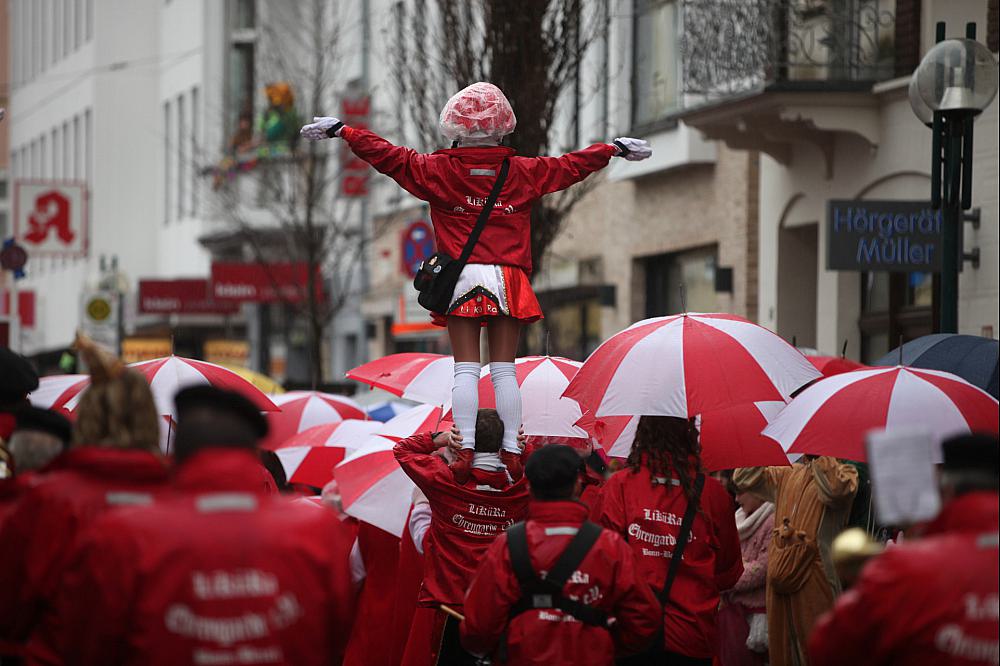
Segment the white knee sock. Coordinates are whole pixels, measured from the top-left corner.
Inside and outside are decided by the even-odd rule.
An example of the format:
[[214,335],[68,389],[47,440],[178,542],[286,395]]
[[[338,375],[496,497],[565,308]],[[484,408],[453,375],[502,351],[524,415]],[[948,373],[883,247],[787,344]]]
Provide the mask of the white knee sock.
[[502,444],[503,450],[515,453],[520,452],[517,442],[517,436],[522,423],[522,408],[521,395],[516,379],[515,364],[511,362],[495,362],[490,364],[491,377],[495,393],[497,412],[504,425],[504,430]]
[[462,449],[475,449],[475,432],[479,402],[478,397],[478,384],[480,377],[481,365],[475,362],[455,362],[454,367],[454,380],[452,404],[453,417],[463,439]]

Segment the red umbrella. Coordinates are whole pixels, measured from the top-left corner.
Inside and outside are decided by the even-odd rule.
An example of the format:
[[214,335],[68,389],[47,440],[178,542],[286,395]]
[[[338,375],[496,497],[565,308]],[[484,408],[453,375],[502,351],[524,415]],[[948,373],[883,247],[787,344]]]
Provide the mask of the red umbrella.
[[439,405],[450,405],[454,376],[454,362],[452,357],[438,354],[424,353],[400,353],[386,356],[362,365],[347,372],[347,377],[373,387],[380,388],[400,397],[418,402]]
[[442,408],[430,404],[420,405],[404,412],[384,423],[375,422],[379,426],[374,432],[380,436],[396,442],[419,433],[445,430],[442,426]]
[[29,398],[32,405],[44,409],[49,409],[69,414],[71,410],[65,409],[65,405],[89,385],[89,375],[81,374],[72,374],[70,375],[53,375],[40,378],[38,388],[30,394]]
[[350,452],[360,448],[370,441],[376,430],[383,425],[378,422],[355,420],[346,420],[341,422],[316,426],[306,430],[288,439],[275,450],[284,469],[288,481],[292,483],[302,483],[317,487],[322,487],[333,478],[333,469]]
[[345,513],[393,534],[398,537],[402,535],[410,508],[414,484],[397,463],[392,450],[395,442],[380,437],[374,439],[363,448],[351,453],[335,468],[334,475],[338,484]]
[[598,418],[611,415],[659,415],[689,417],[743,403],[787,400],[793,392],[821,376],[800,352],[772,332],[735,315],[692,313],[644,320],[611,337],[593,352],[570,383],[564,395],[574,399]]
[[982,390],[951,373],[896,366],[892,368],[874,368],[843,373],[817,382],[798,395],[762,433],[772,438],[788,453],[827,455],[858,461],[866,461],[865,440],[869,430],[925,428],[938,442],[951,435],[973,432],[983,432],[996,435],[1000,429],[1000,407],[997,400]]
[[[698,417],[703,466],[710,471],[729,469],[748,466],[787,465],[789,461],[782,449],[772,440],[763,436],[759,433],[786,405],[782,402],[762,402],[758,403],[745,403],[703,414]],[[592,422],[591,431],[611,457],[626,458],[631,451],[640,416],[609,416]]]
[[367,420],[367,415],[359,404],[346,397],[314,391],[294,391],[271,397],[272,401],[280,408],[281,412],[272,412],[267,415],[270,430],[266,442],[261,444],[265,448],[274,448],[292,436],[314,426],[338,422],[348,419]]
[[827,356],[813,356],[807,355],[806,357],[809,362],[826,377],[865,368],[865,365],[855,361],[841,357]]

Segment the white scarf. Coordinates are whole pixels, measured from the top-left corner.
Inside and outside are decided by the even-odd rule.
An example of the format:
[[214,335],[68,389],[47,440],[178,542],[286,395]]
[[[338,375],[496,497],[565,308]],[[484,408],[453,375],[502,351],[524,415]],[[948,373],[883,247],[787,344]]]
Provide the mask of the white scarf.
[[737,509],[735,517],[737,525],[739,537],[742,542],[752,537],[769,516],[773,514],[775,507],[773,503],[765,502],[755,511],[748,517],[741,506]]

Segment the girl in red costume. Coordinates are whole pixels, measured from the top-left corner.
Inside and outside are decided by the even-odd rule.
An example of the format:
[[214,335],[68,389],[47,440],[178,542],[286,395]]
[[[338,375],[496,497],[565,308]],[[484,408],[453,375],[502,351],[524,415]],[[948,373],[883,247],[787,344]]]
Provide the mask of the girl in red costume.
[[[309,140],[343,137],[355,154],[398,183],[406,191],[429,204],[437,248],[453,257],[459,257],[505,159],[509,159],[509,172],[483,232],[461,274],[447,312],[433,313],[433,322],[447,327],[455,360],[453,399],[453,417],[462,437],[463,448],[451,467],[457,483],[465,483],[473,466],[492,472],[505,467],[515,482],[523,473],[516,437],[521,423],[521,398],[513,367],[521,326],[543,317],[529,280],[531,272],[530,217],[533,204],[543,195],[567,188],[607,165],[613,155],[634,161],[647,158],[652,154],[648,142],[626,137],[556,157],[516,157],[512,148],[500,145],[503,137],[513,132],[517,120],[507,99],[497,86],[479,81],[455,94],[441,111],[439,127],[453,147],[427,154],[394,145],[368,130],[346,126],[334,117],[318,117],[300,131]],[[474,453],[480,367],[480,327],[487,327],[491,373],[498,411],[505,428],[501,454]]]

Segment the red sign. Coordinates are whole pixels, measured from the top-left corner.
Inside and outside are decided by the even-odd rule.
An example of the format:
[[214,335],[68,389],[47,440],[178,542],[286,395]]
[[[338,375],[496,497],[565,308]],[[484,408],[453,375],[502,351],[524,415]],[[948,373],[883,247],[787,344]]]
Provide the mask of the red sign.
[[[35,325],[35,318],[36,308],[35,293],[30,290],[26,291],[20,290],[18,294],[18,312],[22,328],[33,328]],[[0,302],[0,314],[6,315],[10,314],[10,292],[5,291]]]
[[[354,155],[345,144],[341,154],[341,167],[343,174],[341,185],[341,195],[347,197],[360,197],[367,196],[368,192],[369,165],[363,160]],[[370,112],[370,97],[364,96],[356,98],[346,98],[342,100],[341,119],[347,126],[359,128],[367,128]]]
[[208,279],[148,280],[144,279],[139,281],[139,312],[149,314],[232,314],[239,311],[238,303],[231,301],[220,302],[211,298]]
[[[306,263],[285,263],[265,264],[243,263],[213,263],[211,269],[211,295],[216,301],[243,302],[277,302],[298,303],[304,301],[307,291],[308,268]],[[321,281],[317,275],[316,284],[317,297],[322,297],[322,286]]]
[[74,256],[85,256],[87,249],[87,199],[85,185],[78,183],[51,181],[15,181],[14,234],[17,241],[24,246],[32,256],[47,255]]

